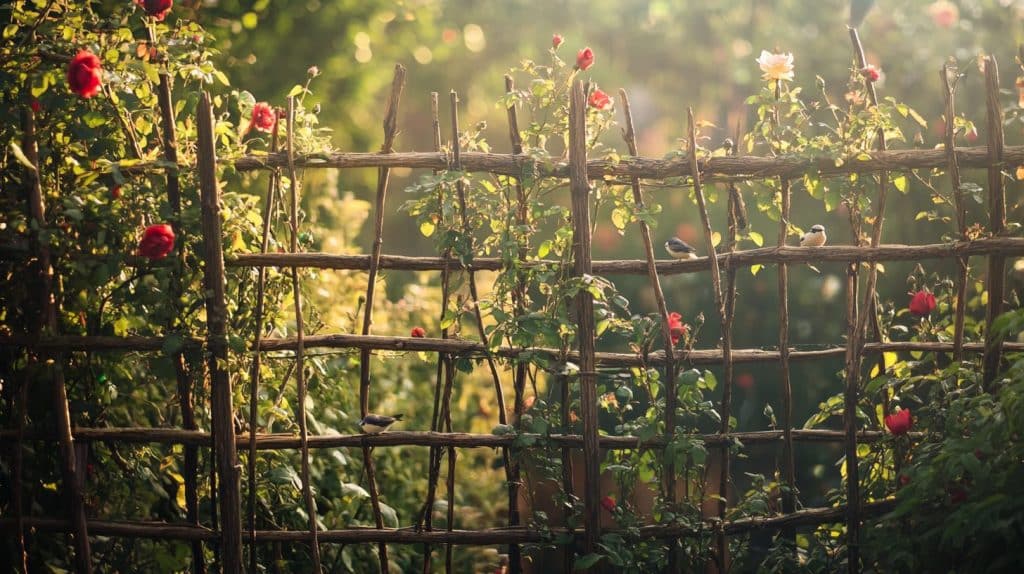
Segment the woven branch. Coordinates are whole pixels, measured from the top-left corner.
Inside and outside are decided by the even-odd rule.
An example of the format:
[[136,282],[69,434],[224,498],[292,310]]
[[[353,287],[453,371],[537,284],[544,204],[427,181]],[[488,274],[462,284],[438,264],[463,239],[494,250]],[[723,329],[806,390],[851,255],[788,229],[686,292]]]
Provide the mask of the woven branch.
[[[518,440],[546,441],[551,447],[566,448],[582,448],[581,435],[500,435],[473,433],[450,433],[415,431],[394,431],[377,435],[309,435],[309,448],[320,448],[398,446],[424,446],[470,448],[497,448],[514,446]],[[78,427],[72,432],[76,441],[114,441],[139,444],[179,444],[209,447],[212,443],[209,432],[170,428],[122,427],[105,428]],[[779,442],[783,436],[783,430],[736,432],[725,434],[693,434],[688,436],[709,445],[731,444],[738,441],[744,444],[763,444]],[[664,447],[668,442],[664,436],[644,440],[631,436],[603,436],[599,438],[600,448],[620,450]],[[286,433],[256,434],[256,450],[298,449],[301,441],[299,436]],[[826,443],[843,441],[842,431],[822,429],[796,429],[791,432],[796,441]],[[859,431],[857,440],[862,443],[878,442],[887,435],[881,431]],[[24,433],[25,440],[48,441],[56,440],[53,433],[35,430]],[[16,436],[17,430],[4,428],[0,433],[0,439],[8,440]],[[238,447],[249,445],[249,437],[240,435],[236,439]],[[910,433],[911,438],[921,438],[920,433]]]
[[[437,352],[457,354],[465,356],[482,356],[490,351],[482,344],[467,340],[339,334],[308,336],[304,340],[305,348],[363,349],[400,352]],[[58,336],[48,337],[7,336],[0,338],[0,347],[22,347],[46,350],[79,351],[157,351],[163,349],[165,337]],[[599,352],[595,354],[598,366],[611,367],[658,366],[665,364],[664,351],[653,351],[645,359],[636,354]],[[913,351],[926,352],[952,352],[954,344],[941,342],[891,342],[887,343],[867,343],[863,348],[866,353]],[[779,360],[781,354],[777,350],[754,349],[737,349],[732,352],[734,363],[773,362]],[[790,360],[809,360],[843,355],[846,348],[839,346],[813,350],[790,350]],[[699,349],[688,352],[688,361],[694,365],[713,365],[722,363],[722,351],[717,349]],[[519,348],[499,347],[493,354],[508,358],[534,353],[557,357],[560,351],[550,348]],[[269,338],[261,340],[260,351],[294,351],[297,341],[293,338]],[[1024,343],[1003,342],[1003,351],[1014,352],[1024,351]],[[964,352],[984,352],[984,343],[964,343]],[[196,339],[185,339],[186,346],[200,347],[203,341]],[[571,361],[577,359],[577,353],[571,352],[568,357]]]
[[[751,179],[778,177],[798,177],[808,172],[826,175],[943,168],[949,163],[947,153],[942,149],[912,149],[868,152],[859,157],[842,159],[830,158],[731,156],[714,157],[700,162],[702,176],[740,176]],[[444,153],[428,152],[407,152],[394,154],[358,153],[309,154],[295,158],[297,168],[333,168],[338,169],[396,167],[443,170],[449,167],[449,159]],[[487,172],[518,177],[568,177],[568,164],[564,162],[545,162],[521,155],[466,152],[461,154],[463,170],[470,172]],[[600,179],[606,176],[660,179],[692,176],[688,158],[659,159],[623,156],[619,161],[591,160],[587,161],[587,174],[590,179]],[[239,172],[287,166],[287,157],[282,153],[244,156],[234,160],[234,166]],[[985,168],[990,164],[987,146],[956,148],[959,165],[964,168]],[[1006,165],[1024,164],[1024,146],[1006,146],[1002,157]],[[123,172],[143,171],[157,167],[154,163],[121,168]]]
[[[539,542],[558,544],[557,540],[568,540],[564,535],[582,536],[581,531],[570,532],[564,528],[550,528],[547,533],[536,529],[520,528],[501,528],[472,531],[417,531],[412,528],[382,530],[365,527],[340,530],[326,530],[318,532],[318,540],[327,543],[364,543],[381,542],[403,544],[431,543],[436,544],[488,545]],[[679,526],[653,525],[639,528],[641,538],[673,538],[688,537],[709,532],[722,531],[732,536],[755,530],[802,526],[812,526],[840,521],[846,507],[841,507],[805,509],[788,515],[745,518],[722,523],[707,521],[704,528]],[[173,540],[217,540],[220,535],[218,531],[207,528],[143,521],[88,520],[89,531],[96,535]],[[309,531],[259,530],[255,537],[258,543],[279,542],[308,542],[312,536]],[[68,521],[51,518],[29,517],[24,520],[25,525],[34,529],[63,532],[69,529]],[[879,516],[893,509],[896,501],[889,499],[865,504],[861,509],[863,516]],[[0,522],[0,530],[9,530],[15,527],[16,521],[4,517]],[[248,543],[250,539],[246,531],[244,541]]]
[[[795,246],[769,247],[716,254],[721,266],[728,257],[734,267],[747,267],[772,263],[878,262],[952,258],[976,255],[1002,254],[1008,256],[1024,256],[1024,238],[997,237],[964,242],[918,245],[886,244],[875,248],[841,245],[812,248]],[[276,267],[308,267],[345,270],[369,270],[370,257],[365,255],[335,255],[320,253],[287,254],[283,253],[237,255],[225,262],[227,267],[269,266]],[[495,258],[478,258],[469,266],[463,266],[458,259],[386,255],[381,257],[380,268],[402,270],[444,270],[446,263],[450,269],[461,269],[497,271],[503,269],[502,260]],[[647,263],[643,260],[594,260],[593,272],[600,275],[630,274],[647,275]],[[658,274],[665,275],[701,272],[710,269],[710,259],[706,256],[691,260],[661,260],[656,263]],[[551,260],[524,261],[523,266],[558,266],[559,262]]]

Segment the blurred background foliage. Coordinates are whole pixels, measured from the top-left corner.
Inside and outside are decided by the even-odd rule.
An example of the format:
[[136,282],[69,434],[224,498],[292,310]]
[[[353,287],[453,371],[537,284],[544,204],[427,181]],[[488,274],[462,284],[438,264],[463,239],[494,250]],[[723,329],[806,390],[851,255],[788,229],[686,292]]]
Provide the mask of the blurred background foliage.
[[[762,49],[794,53],[797,85],[813,101],[819,76],[832,102],[844,102],[852,63],[845,0],[737,0],[732,2],[577,0],[479,2],[471,0],[179,0],[166,24],[195,20],[209,32],[210,55],[236,88],[279,106],[295,84],[305,84],[310,65],[320,69],[303,107],[320,107],[319,126],[330,131],[331,146],[342,151],[372,151],[380,148],[385,101],[394,62],[409,68],[399,122],[398,152],[432,149],[429,92],[460,92],[462,129],[485,122],[484,136],[495,151],[509,151],[504,109],[496,104],[504,91],[503,75],[526,59],[545,61],[553,33],[566,38],[560,53],[569,62],[576,50],[590,45],[598,56],[590,76],[612,95],[624,87],[631,97],[641,155],[659,157],[679,149],[688,105],[706,122],[704,147],[714,148],[756,120],[744,101],[763,86],[755,59]],[[978,126],[978,133],[960,133],[960,146],[985,142],[983,85],[976,56],[992,53],[1000,62],[1007,91],[1018,73],[1012,59],[1024,37],[1024,0],[961,0],[954,2],[880,0],[860,28],[869,61],[884,70],[878,93],[908,103],[925,119],[925,127],[907,121],[899,147],[932,147],[940,142],[943,126],[939,68],[951,58],[965,75],[958,92],[958,109]],[[156,447],[134,447],[118,453],[97,446],[90,498],[104,518],[182,518],[179,453]],[[309,170],[303,190],[306,249],[349,254],[368,252],[376,169],[338,172]],[[110,360],[100,381],[90,364],[75,392],[82,403],[103,399],[108,424],[175,424],[169,361],[133,355],[121,364]],[[792,344],[806,348],[843,343],[842,265],[822,264],[819,273],[805,266],[791,267]],[[428,429],[436,357],[380,354],[374,364],[373,411],[407,413],[402,429]],[[358,357],[343,353],[313,353],[309,378],[312,433],[357,432]],[[373,333],[406,336],[414,325],[439,336],[440,290],[436,273],[387,272],[379,286]],[[341,449],[315,450],[313,472],[325,528],[372,523],[358,452]],[[459,455],[457,504],[458,527],[470,529],[504,525],[505,494],[499,453],[473,448]],[[311,270],[303,276],[312,305],[312,332],[357,332],[365,273]],[[925,182],[911,179],[909,193],[891,195],[885,243],[937,243],[950,238],[949,207],[933,206]],[[427,449],[407,447],[376,450],[383,501],[396,511],[397,524],[408,527],[424,497]],[[776,275],[772,266],[755,275],[741,271],[735,346],[772,348],[777,336]],[[306,520],[297,487],[297,453],[265,452],[260,457],[261,520],[278,527],[303,528]],[[765,407],[781,405],[777,372],[770,365],[737,368],[734,410],[739,430],[761,430],[773,424]],[[708,277],[689,273],[663,279],[670,307],[692,323],[700,312],[709,316],[696,347],[715,348],[719,335]],[[796,449],[800,501],[810,507],[826,503],[826,492],[838,485],[840,447],[812,443]],[[819,404],[841,390],[841,360],[793,363],[796,426],[819,412]],[[397,207],[406,200],[402,191],[422,174],[394,170],[385,226],[385,254],[432,255],[435,248]],[[490,432],[497,419],[489,379],[480,370],[458,384],[452,423],[455,431]],[[657,244],[675,234],[698,245],[699,217],[686,189],[652,186],[651,194],[663,207],[655,234]],[[182,570],[188,562],[186,545],[108,541],[98,545],[114,566],[151,563],[158,570]],[[290,361],[271,358],[259,413],[267,431],[294,431],[294,385],[278,388]],[[798,189],[794,191],[794,223],[801,227],[824,223],[834,244],[850,243],[845,215]],[[596,217],[595,259],[642,258],[642,244],[635,228],[618,233],[605,212]],[[158,213],[161,208],[141,190],[110,215],[98,190],[92,206],[119,229],[118,242],[131,246],[133,210]],[[745,449],[734,469],[739,492],[760,486],[744,472],[771,474],[780,453],[769,447]],[[880,296],[902,310],[915,262],[887,265],[879,284]],[[234,178],[228,207],[244,215],[267,187],[262,178]],[[656,309],[645,277],[613,277],[618,288],[642,314]],[[355,570],[372,559],[370,546],[326,546],[325,563]],[[455,556],[468,572],[497,565],[497,549],[458,548]],[[281,336],[293,327],[284,275],[270,276],[282,312],[273,323]],[[138,333],[148,328],[138,301],[116,301],[112,312],[125,316],[124,330]],[[259,226],[240,217],[228,229],[242,238],[229,248],[252,252]],[[35,496],[45,508],[58,507],[50,468]],[[952,276],[953,262],[926,262],[929,286]],[[395,546],[395,567],[404,572],[417,563],[417,548]],[[1012,115],[1006,128],[1007,144],[1024,142],[1024,123]],[[752,229],[774,238],[775,223],[752,209]],[[305,549],[298,545],[276,556],[297,569],[305,562]],[[251,296],[251,278],[235,270],[236,297]],[[1010,213],[1020,215],[1020,182],[1009,186]],[[121,1],[91,3],[102,15],[124,8]],[[1024,285],[1024,266],[1011,270],[1011,291]],[[973,291],[972,317],[982,318],[980,286]],[[624,153],[625,147],[613,129],[603,141]],[[62,550],[56,545],[44,549],[58,569]],[[723,226],[722,202],[712,206],[712,220]],[[984,221],[985,209],[971,207],[969,221]],[[983,184],[984,172],[968,172],[965,179]],[[238,385],[237,404],[247,401],[245,382]],[[915,218],[934,209],[939,219]],[[983,279],[983,267],[976,264],[973,277]],[[930,183],[949,188],[943,177]],[[434,522],[443,528],[443,511]]]
[[[409,67],[396,150],[431,150],[429,92],[459,91],[463,126],[487,122],[484,136],[495,151],[509,152],[504,108],[495,104],[504,92],[503,75],[526,59],[545,62],[553,33],[566,38],[560,54],[565,60],[585,45],[595,49],[596,63],[589,73],[611,95],[622,87],[630,94],[641,154],[658,158],[681,145],[686,106],[694,106],[697,117],[715,125],[701,130],[711,148],[754,121],[745,99],[761,87],[760,73],[754,60],[762,49],[794,53],[797,86],[804,88],[805,100],[814,100],[819,77],[833,102],[843,102],[853,57],[846,29],[850,4],[844,0],[739,0],[731,2],[604,0],[504,1],[497,5],[469,0],[386,2],[222,2],[200,8],[200,20],[218,27],[224,64],[236,84],[271,99],[303,80],[306,66],[318,65],[323,73],[308,100],[322,105],[321,124],[335,129],[333,143],[343,151],[371,151],[379,146],[384,103],[394,61]],[[955,62],[964,74],[957,93],[957,109],[977,126],[977,134],[959,133],[957,145],[983,145],[985,138],[983,77],[976,61],[980,54],[993,54],[1001,64],[1003,87],[1010,91],[1017,73],[1014,58],[1018,44],[1024,41],[1024,0],[901,1],[879,0],[859,28],[869,62],[883,69],[878,94],[909,104],[927,121],[927,128],[908,121],[902,127],[908,141],[891,143],[895,147],[932,147],[942,142],[943,116],[939,72],[944,62]],[[843,344],[842,264],[823,264],[820,274],[802,265],[791,270],[792,343],[799,346]],[[372,197],[373,169],[322,182],[319,172],[310,174],[306,200],[319,206],[309,214],[322,229],[315,244],[329,253],[368,249],[371,230],[338,229],[354,208],[362,218]],[[740,272],[736,347],[771,347],[777,335],[775,269],[769,266],[756,276]],[[911,177],[910,193],[891,196],[885,243],[936,243],[948,238],[953,226],[947,221],[914,220],[919,212],[932,210],[927,189]],[[781,404],[775,369],[739,366],[735,411],[741,431],[767,428],[764,406]],[[794,363],[795,421],[800,425],[818,410],[818,403],[841,389],[841,359]],[[798,447],[798,479],[805,504],[814,504],[839,479],[832,468],[839,446],[811,445]],[[675,234],[699,245],[699,217],[688,194],[668,187],[651,192],[664,209],[654,236],[661,241]],[[698,274],[666,277],[664,283],[670,308],[682,312],[687,321],[714,308],[708,277]],[[832,244],[850,244],[845,216],[796,189],[793,222],[807,230],[813,222],[827,225]],[[642,243],[635,227],[618,234],[605,214],[597,219],[594,258],[642,258]],[[388,210],[385,253],[429,256],[434,249],[400,213]],[[887,264],[879,286],[881,297],[903,306],[914,262]],[[652,294],[644,277],[614,277],[617,286],[642,313],[655,310]],[[388,298],[400,302],[405,288],[424,289],[425,277],[393,272],[386,275]],[[709,320],[697,347],[715,347],[719,335],[717,321]],[[390,201],[398,206],[402,185],[416,176],[395,170]],[[756,213],[751,226],[773,241],[776,224]],[[1024,141],[1024,122],[1014,121],[1006,126],[1007,144]],[[952,278],[953,262],[926,262],[927,269]],[[985,209],[969,207],[968,222],[986,221]],[[404,335],[404,324],[389,329],[378,322],[374,332]],[[771,454],[755,452],[749,469],[762,467]],[[604,139],[624,154],[625,147],[614,130]],[[964,179],[984,184],[984,171],[971,171]],[[1018,289],[1024,280],[1024,270],[1013,273],[1011,286]],[[712,206],[715,221],[724,221],[723,205]],[[446,105],[442,105],[442,131],[448,140]],[[1010,184],[1011,210],[1020,206]],[[935,178],[934,186],[949,189],[945,178]]]

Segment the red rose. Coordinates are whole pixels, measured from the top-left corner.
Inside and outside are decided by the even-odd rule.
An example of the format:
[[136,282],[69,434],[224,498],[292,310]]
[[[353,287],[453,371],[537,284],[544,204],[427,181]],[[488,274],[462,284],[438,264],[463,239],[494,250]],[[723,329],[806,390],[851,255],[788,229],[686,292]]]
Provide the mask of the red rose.
[[898,482],[900,486],[900,487],[904,487],[908,485],[909,484],[911,480],[909,476],[905,474],[900,474],[898,478]]
[[925,290],[921,290],[913,294],[908,306],[911,313],[918,316],[927,316],[936,308],[936,300],[933,294]]
[[592,48],[587,47],[577,52],[576,67],[580,70],[587,70],[593,65],[595,57]]
[[600,89],[595,89],[588,98],[588,105],[599,110],[608,110],[613,104],[613,99]]
[[552,38],[552,46],[555,50],[556,49],[562,44],[564,40],[562,36],[558,34],[554,34]]
[[902,435],[907,433],[912,427],[912,418],[910,409],[904,409],[886,416],[884,420],[885,425],[892,434],[897,435]]
[[869,64],[860,70],[860,74],[866,79],[870,82],[875,82],[879,80],[880,76],[880,70],[875,66]]
[[33,112],[33,113],[38,114],[41,110],[42,108],[40,102],[36,99],[32,99],[30,102],[30,107]]
[[120,185],[116,185],[111,188],[111,196],[115,199],[120,199],[121,195],[122,195],[121,191],[121,187]]
[[157,21],[163,21],[168,12],[170,11],[173,5],[173,0],[135,0],[136,4],[143,8],[149,16],[153,17]]
[[173,250],[175,237],[171,226],[167,224],[156,224],[146,228],[139,243],[138,250],[139,255],[155,260],[163,258]]
[[968,499],[968,493],[966,489],[959,486],[947,488],[947,492],[950,498],[950,502],[954,505],[958,505],[964,502]]
[[601,499],[600,503],[603,508],[609,512],[614,512],[617,506],[616,502],[614,498],[609,496],[606,496]]
[[750,373],[746,372],[737,375],[735,379],[736,385],[741,388],[748,390],[754,386],[755,380],[754,376]]
[[67,69],[67,79],[70,89],[82,98],[91,98],[100,91],[102,71],[100,60],[96,55],[86,49],[78,53],[70,62]]
[[425,331],[421,326],[417,326],[411,329],[411,337],[418,338],[423,338],[427,335]]
[[681,337],[687,333],[688,327],[682,322],[682,318],[680,314],[672,311],[669,315],[668,325],[672,341],[672,345],[676,345]]
[[268,133],[272,131],[276,123],[276,115],[272,107],[265,102],[255,103],[252,111],[252,115],[250,125],[250,129],[254,127],[259,131]]

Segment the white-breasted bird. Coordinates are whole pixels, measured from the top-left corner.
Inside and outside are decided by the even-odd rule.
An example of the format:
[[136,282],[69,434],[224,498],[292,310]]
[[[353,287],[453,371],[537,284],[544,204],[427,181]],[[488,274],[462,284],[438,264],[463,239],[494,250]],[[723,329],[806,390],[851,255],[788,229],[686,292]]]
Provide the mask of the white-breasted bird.
[[372,414],[368,414],[358,422],[359,426],[365,434],[379,434],[384,432],[396,422],[402,420],[403,414],[398,414],[393,416],[389,416]]
[[677,259],[697,259],[696,249],[677,237],[674,237],[665,242],[665,248],[669,255]]
[[810,231],[803,234],[800,239],[800,246],[811,247],[818,247],[822,246],[826,243],[827,239],[824,226],[816,224],[811,227]]

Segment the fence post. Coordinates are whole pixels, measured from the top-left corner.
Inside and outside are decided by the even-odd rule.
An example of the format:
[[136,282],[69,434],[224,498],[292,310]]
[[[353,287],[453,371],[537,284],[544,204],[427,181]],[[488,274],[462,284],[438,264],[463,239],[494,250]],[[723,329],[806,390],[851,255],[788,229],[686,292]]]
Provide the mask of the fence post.
[[209,94],[203,91],[197,112],[198,134],[198,163],[202,218],[201,226],[204,250],[204,285],[208,330],[207,338],[208,366],[212,390],[211,399],[211,411],[213,442],[216,449],[216,466],[219,474],[218,489],[218,505],[221,525],[220,550],[223,571],[232,573],[242,571],[239,473],[233,417],[232,384],[226,365],[227,358],[225,284],[220,215],[220,201],[217,177],[213,111]]
[[[984,59],[984,68],[986,84],[988,148],[989,230],[995,237],[1005,232],[1006,220],[1006,202],[1002,174],[1004,150],[1003,115],[999,100],[999,79],[997,63],[993,55]],[[1002,313],[1005,281],[1005,254],[995,253],[989,257],[987,274],[989,295],[985,331],[985,352],[983,362],[983,385],[990,390],[998,373],[1001,356],[1001,345],[992,329],[993,322]]]
[[[583,435],[585,523],[585,554],[593,552],[600,537],[600,453],[598,440],[597,383],[595,360],[595,331],[593,309],[593,297],[587,290],[580,290],[575,299],[580,359],[580,405],[584,428]],[[569,125],[569,174],[571,194],[571,215],[573,227],[573,275],[578,278],[589,276],[592,272],[589,200],[589,184],[587,170],[586,131],[586,104],[582,81],[574,78],[570,98]]]

